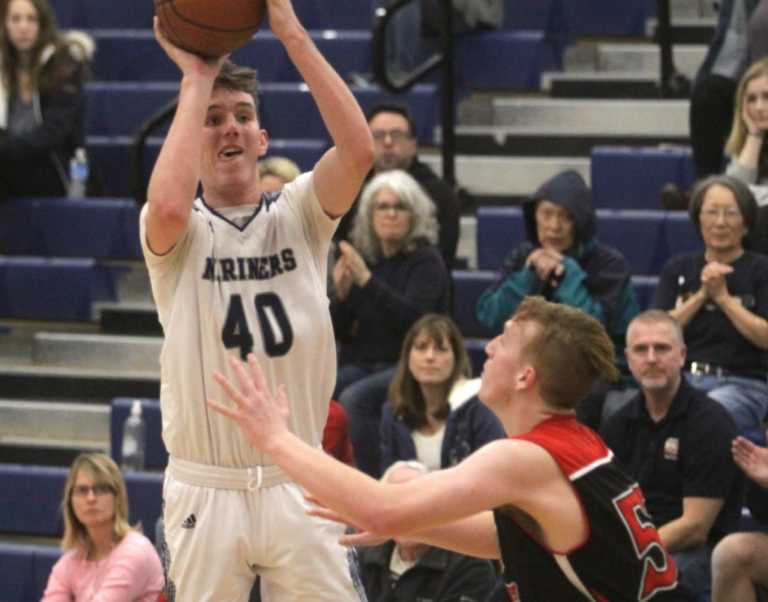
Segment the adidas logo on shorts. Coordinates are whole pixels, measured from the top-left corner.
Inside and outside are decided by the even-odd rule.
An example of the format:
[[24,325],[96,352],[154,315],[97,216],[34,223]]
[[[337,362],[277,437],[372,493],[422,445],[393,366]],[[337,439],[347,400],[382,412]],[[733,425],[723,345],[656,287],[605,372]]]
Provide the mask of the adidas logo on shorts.
[[195,528],[196,524],[196,518],[195,514],[190,514],[183,522],[181,526],[182,528],[187,529],[191,529]]

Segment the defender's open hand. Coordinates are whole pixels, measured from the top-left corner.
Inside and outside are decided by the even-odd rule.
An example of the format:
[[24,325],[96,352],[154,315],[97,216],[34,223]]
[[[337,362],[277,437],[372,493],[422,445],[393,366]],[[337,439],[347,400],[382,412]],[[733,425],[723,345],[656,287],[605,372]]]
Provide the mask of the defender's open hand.
[[284,385],[280,385],[275,396],[271,391],[264,375],[254,355],[250,353],[247,358],[249,371],[244,368],[240,360],[234,357],[230,357],[230,365],[239,382],[239,390],[235,388],[225,376],[216,370],[213,374],[214,378],[223,388],[235,407],[222,405],[209,399],[207,403],[212,409],[236,421],[247,438],[258,450],[266,451],[270,441],[282,433],[287,432],[288,404]]

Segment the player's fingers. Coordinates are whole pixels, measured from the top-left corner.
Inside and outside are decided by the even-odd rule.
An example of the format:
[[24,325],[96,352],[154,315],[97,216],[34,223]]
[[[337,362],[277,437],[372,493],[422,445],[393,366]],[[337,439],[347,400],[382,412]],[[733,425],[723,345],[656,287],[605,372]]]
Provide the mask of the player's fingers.
[[243,406],[246,405],[246,399],[244,395],[234,387],[224,375],[218,371],[214,371],[213,376],[216,381],[224,390],[227,395],[233,402],[239,406]]
[[236,356],[230,356],[229,359],[230,364],[240,385],[240,390],[244,396],[249,396],[253,394],[254,390],[254,384],[247,370],[243,366],[241,361]]
[[208,399],[207,404],[210,408],[219,413],[233,420],[237,420],[239,416],[238,412],[228,407],[222,405],[212,399]]
[[253,384],[257,390],[270,399],[272,397],[271,392],[269,389],[269,385],[258,361],[253,353],[249,353],[247,359],[251,372]]

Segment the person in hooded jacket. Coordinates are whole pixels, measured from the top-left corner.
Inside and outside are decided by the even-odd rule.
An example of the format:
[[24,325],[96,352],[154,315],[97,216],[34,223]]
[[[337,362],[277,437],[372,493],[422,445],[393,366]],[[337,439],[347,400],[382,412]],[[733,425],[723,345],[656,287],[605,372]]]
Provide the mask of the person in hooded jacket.
[[[617,366],[622,374],[622,381],[617,387],[600,382],[578,409],[580,421],[597,429],[603,417],[606,394],[612,389],[622,390],[631,382],[624,352],[626,328],[639,309],[628,263],[620,251],[599,242],[595,236],[596,225],[590,190],[581,176],[573,170],[566,170],[546,181],[523,205],[524,222],[528,240],[519,245],[505,258],[496,281],[481,295],[476,308],[476,319],[498,333],[526,295],[540,295],[551,301],[575,307],[596,318],[605,326],[615,346]],[[614,407],[613,400],[606,408]]]
[[528,239],[513,250],[505,259],[496,282],[481,295],[475,310],[478,320],[495,331],[501,331],[503,325],[526,295],[541,295],[550,300],[575,307],[596,318],[604,324],[615,344],[620,367],[627,367],[623,355],[626,327],[639,310],[630,278],[630,268],[624,256],[617,250],[600,243],[595,236],[595,213],[591,203],[591,192],[578,172],[567,170],[546,181],[523,206],[524,221]]
[[417,460],[432,470],[453,466],[490,441],[506,437],[500,421],[476,396],[480,384],[479,379],[469,380],[471,369],[463,338],[456,324],[447,315],[427,314],[417,321],[406,334],[397,368],[389,390],[390,402],[383,407],[381,425],[381,468],[383,472],[398,460]]
[[85,98],[83,87],[95,48],[92,38],[83,32],[60,33],[53,10],[47,0],[9,0],[4,6],[2,26],[0,30],[0,197],[59,196],[66,194],[69,183],[69,161],[77,148],[84,146]]

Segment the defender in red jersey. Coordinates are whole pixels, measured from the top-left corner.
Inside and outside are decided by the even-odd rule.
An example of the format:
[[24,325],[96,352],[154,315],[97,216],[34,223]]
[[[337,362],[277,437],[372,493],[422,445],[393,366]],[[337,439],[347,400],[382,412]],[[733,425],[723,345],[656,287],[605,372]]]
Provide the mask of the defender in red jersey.
[[225,406],[209,400],[211,407],[237,421],[252,444],[267,454],[324,506],[312,513],[355,525],[362,533],[344,538],[346,544],[368,544],[399,535],[476,556],[502,559],[509,600],[518,601],[666,602],[689,599],[677,587],[677,572],[645,508],[643,496],[636,484],[616,467],[611,453],[596,433],[576,422],[574,408],[598,377],[615,378],[612,342],[599,322],[576,309],[528,297],[488,347],[479,396],[501,419],[509,438],[491,442],[453,468],[437,471],[411,482],[396,485],[380,483],[304,444],[286,429],[287,403],[283,387],[273,396],[254,358],[249,358],[250,376],[237,362],[232,366],[240,382],[238,390],[220,374],[216,377],[234,404]]

